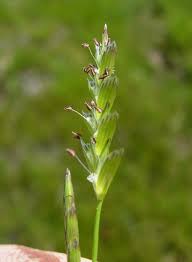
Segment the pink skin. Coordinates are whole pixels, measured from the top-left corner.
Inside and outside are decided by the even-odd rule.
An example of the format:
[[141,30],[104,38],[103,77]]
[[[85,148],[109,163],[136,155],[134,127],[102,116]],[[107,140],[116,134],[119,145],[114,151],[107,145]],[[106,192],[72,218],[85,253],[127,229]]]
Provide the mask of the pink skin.
[[[28,247],[20,245],[0,245],[0,262],[34,262],[32,261],[39,262],[67,262],[67,258],[65,254],[60,253],[56,252],[47,251],[35,249]],[[90,262],[92,261],[87,259],[83,258],[82,257],[81,262]]]

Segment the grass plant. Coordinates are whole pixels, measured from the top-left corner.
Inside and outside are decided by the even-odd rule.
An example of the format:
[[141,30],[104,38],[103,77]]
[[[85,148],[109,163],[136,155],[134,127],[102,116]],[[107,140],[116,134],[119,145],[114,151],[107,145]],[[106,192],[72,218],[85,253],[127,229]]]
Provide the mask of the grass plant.
[[[88,174],[87,179],[92,184],[97,200],[93,240],[92,261],[97,262],[98,260],[99,232],[101,212],[104,199],[119,166],[123,152],[123,149],[117,150],[110,152],[110,147],[116,128],[118,117],[118,112],[112,112],[112,108],[116,97],[118,86],[118,80],[115,74],[115,59],[117,51],[116,43],[110,39],[108,33],[107,26],[105,24],[101,42],[94,38],[95,53],[94,55],[88,43],[84,43],[81,45],[89,51],[93,60],[88,66],[84,67],[84,71],[87,75],[88,85],[91,95],[90,101],[85,101],[86,112],[79,112],[71,106],[66,106],[64,110],[74,112],[84,120],[89,130],[90,136],[86,142],[79,132],[72,132],[74,138],[79,139],[86,161],[85,165],[73,149],[67,149],[66,151],[79,162]],[[78,260],[68,260],[72,262],[76,262]],[[71,237],[71,235],[66,234],[67,237]]]

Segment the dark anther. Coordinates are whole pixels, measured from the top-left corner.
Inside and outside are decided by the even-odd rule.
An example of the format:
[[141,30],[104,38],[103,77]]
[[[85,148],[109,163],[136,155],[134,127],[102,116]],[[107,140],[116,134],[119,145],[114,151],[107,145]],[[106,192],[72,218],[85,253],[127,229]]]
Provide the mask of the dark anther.
[[96,104],[94,100],[93,99],[90,103],[90,104],[92,107],[93,108],[97,107],[96,106]]
[[95,109],[96,109],[98,113],[102,113],[102,109],[96,106],[95,105]]
[[92,144],[96,144],[96,140],[95,137],[92,137],[91,140]]
[[72,130],[72,134],[74,138],[80,140],[82,136],[80,133],[76,132],[73,132]]
[[92,111],[90,110],[95,109],[98,113],[102,113],[102,109],[97,106],[94,100],[93,100],[89,103],[85,102],[86,107],[87,105],[88,110]]
[[98,46],[100,46],[100,43],[98,42],[96,38],[93,39],[95,45]]
[[84,72],[86,72],[86,73],[91,75],[94,76],[96,75],[96,71],[97,69],[94,65],[90,64],[88,66],[83,68]]
[[90,112],[92,109],[91,105],[87,102],[85,102],[85,105]]
[[105,69],[104,73],[98,78],[100,79],[104,79],[109,76],[109,70],[107,69]]

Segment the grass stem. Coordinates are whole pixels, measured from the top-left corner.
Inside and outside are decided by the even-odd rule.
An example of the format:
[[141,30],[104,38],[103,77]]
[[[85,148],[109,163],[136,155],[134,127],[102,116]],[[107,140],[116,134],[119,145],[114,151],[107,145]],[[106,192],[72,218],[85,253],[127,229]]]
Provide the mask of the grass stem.
[[97,206],[96,208],[96,212],[94,228],[93,245],[92,262],[98,262],[97,257],[98,259],[98,250],[99,238],[99,234],[100,222],[101,212],[103,201],[104,200],[98,200]]

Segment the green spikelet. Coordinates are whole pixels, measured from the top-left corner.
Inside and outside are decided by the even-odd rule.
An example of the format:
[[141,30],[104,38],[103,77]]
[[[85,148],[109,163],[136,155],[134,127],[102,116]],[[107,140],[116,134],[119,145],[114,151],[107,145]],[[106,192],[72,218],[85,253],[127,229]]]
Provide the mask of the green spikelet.
[[73,187],[71,179],[71,174],[69,169],[67,169],[65,175],[64,196],[64,213],[65,233],[65,238],[67,253],[67,261],[70,262],[80,262],[80,256],[79,237],[78,222],[76,214],[76,210],[75,206],[74,197]]

